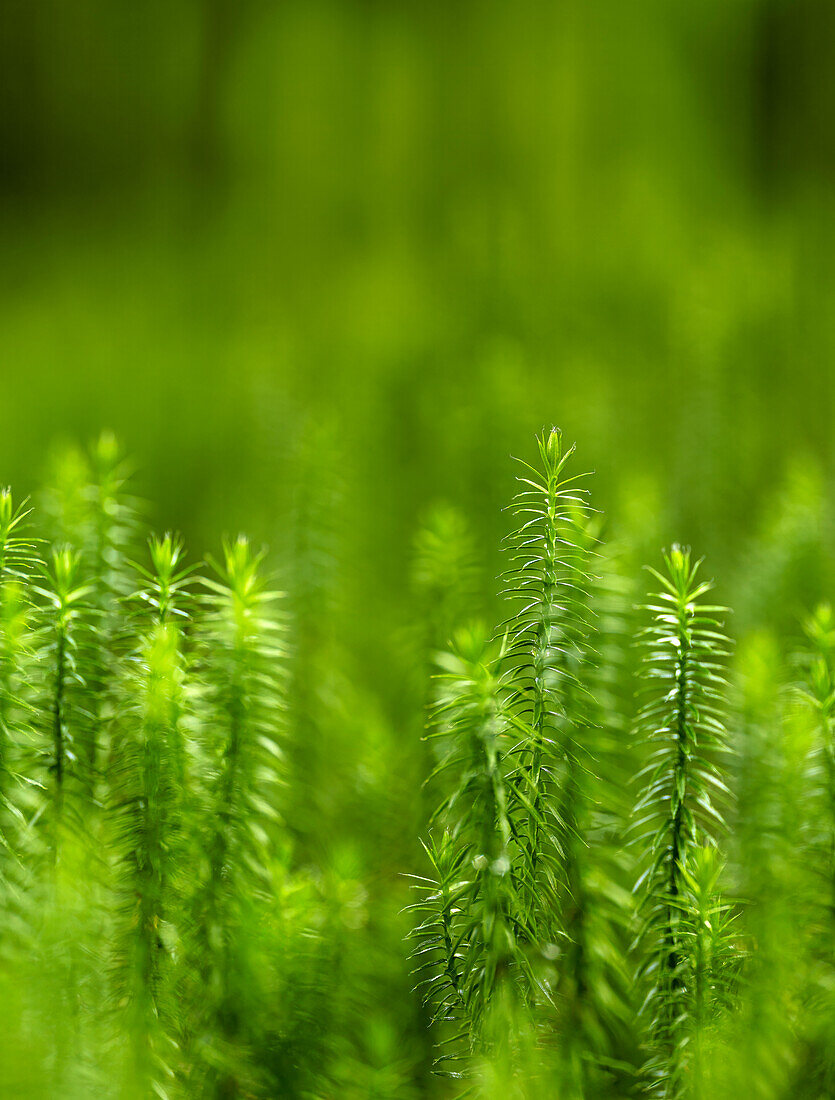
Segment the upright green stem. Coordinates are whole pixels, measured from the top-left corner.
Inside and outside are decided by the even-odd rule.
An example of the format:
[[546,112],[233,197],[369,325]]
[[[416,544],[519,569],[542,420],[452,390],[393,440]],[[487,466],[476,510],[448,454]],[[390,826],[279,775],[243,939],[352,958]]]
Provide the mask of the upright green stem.
[[688,1064],[696,1074],[697,1033],[703,1021],[704,965],[697,942],[699,917],[686,886],[697,826],[709,841],[723,821],[711,801],[711,793],[727,791],[719,775],[715,754],[725,737],[720,715],[724,683],[715,660],[726,655],[726,643],[715,615],[723,609],[698,604],[711,585],[695,580],[699,564],[691,562],[689,552],[676,546],[666,556],[667,576],[651,570],[663,587],[648,609],[653,615],[653,624],[645,629],[647,674],[658,690],[639,713],[638,727],[657,748],[641,774],[648,782],[635,810],[645,830],[641,840],[648,842],[650,867],[643,877],[642,909],[646,912],[646,935],[652,937],[652,948],[642,965],[652,984],[646,1003],[650,1012],[651,1072],[667,1097],[680,1096]]
[[679,656],[676,666],[676,721],[675,725],[676,757],[670,792],[670,802],[676,805],[671,828],[671,839],[668,874],[668,891],[673,903],[668,905],[665,938],[667,949],[666,967],[669,983],[668,1021],[671,1029],[680,1015],[679,995],[681,984],[678,973],[680,959],[676,931],[679,914],[674,904],[680,893],[680,869],[686,857],[687,838],[683,825],[683,810],[687,793],[688,773],[687,740],[687,707],[689,640],[687,628],[687,609],[680,606],[678,628]]
[[533,803],[534,811],[528,853],[532,884],[534,888],[540,849],[540,823],[544,799],[542,767],[547,718],[549,711],[546,679],[548,671],[548,655],[553,627],[553,608],[558,584],[557,565],[557,473],[549,473],[547,488],[547,518],[543,554],[543,584],[541,597],[542,613],[536,625],[536,636],[533,660],[533,704],[532,725],[534,740],[530,772],[534,795]]
[[64,719],[66,640],[65,631],[59,622],[57,632],[52,713],[52,726],[55,778],[55,799],[56,811],[60,815],[63,798],[63,787],[65,764]]

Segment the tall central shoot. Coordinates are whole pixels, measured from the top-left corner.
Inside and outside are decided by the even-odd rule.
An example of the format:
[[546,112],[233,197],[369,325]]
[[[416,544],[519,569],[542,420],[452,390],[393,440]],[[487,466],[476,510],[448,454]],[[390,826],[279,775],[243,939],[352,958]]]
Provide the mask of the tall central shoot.
[[45,571],[45,587],[35,586],[34,591],[44,599],[45,642],[40,655],[47,677],[42,710],[43,719],[48,728],[51,743],[48,751],[49,767],[52,779],[50,795],[53,829],[53,854],[57,858],[60,823],[68,780],[72,781],[74,792],[79,786],[82,778],[77,763],[82,754],[80,750],[85,731],[81,717],[83,710],[78,697],[85,684],[79,671],[79,638],[85,625],[89,587],[80,582],[80,554],[70,548],[63,547],[52,552],[51,568]]
[[181,625],[189,624],[187,584],[192,570],[182,567],[182,543],[168,535],[150,541],[151,570],[138,567],[144,584],[133,600],[145,606],[137,614],[138,637],[131,659],[125,663],[120,733],[110,770],[112,811],[120,848],[116,886],[121,918],[117,930],[116,982],[129,1034],[134,1038],[132,1074],[136,1096],[163,1094],[173,1074],[176,1047],[171,972],[176,951],[169,946],[178,917],[179,898],[173,884],[184,856],[182,819],[184,807],[183,720],[186,666]]
[[205,839],[206,869],[197,900],[196,944],[201,972],[201,986],[195,990],[199,1014],[216,1033],[217,1046],[205,1050],[208,1094],[232,1095],[245,1086],[240,1052],[247,1042],[246,1030],[260,1010],[259,991],[265,976],[251,967],[252,945],[256,942],[275,891],[273,878],[282,834],[278,790],[284,772],[279,737],[286,707],[284,673],[286,654],[284,622],[273,606],[281,594],[271,590],[263,574],[262,554],[256,554],[244,536],[225,545],[223,563],[216,566],[217,579],[206,579],[201,669],[207,688],[203,710],[208,747],[209,787],[206,793],[209,822]]
[[699,562],[692,562],[689,551],[674,547],[665,557],[667,575],[650,570],[662,587],[647,608],[654,620],[643,632],[645,672],[649,696],[639,715],[639,730],[649,743],[657,745],[640,775],[644,787],[635,812],[643,828],[641,842],[647,845],[649,866],[637,883],[644,919],[642,933],[649,947],[644,970],[649,986],[647,997],[652,1054],[648,1068],[651,1076],[662,1082],[662,1095],[679,1096],[684,1088],[693,1044],[694,998],[704,987],[704,975],[699,972],[699,957],[691,955],[689,870],[695,861],[700,840],[713,841],[724,823],[711,798],[728,794],[716,764],[726,736],[722,720],[722,660],[727,654],[727,642],[716,616],[726,609],[700,603],[712,584],[698,580]]
[[586,708],[580,668],[587,647],[588,621],[588,550],[584,532],[589,512],[585,491],[577,484],[584,475],[565,477],[564,470],[575,447],[563,450],[560,431],[554,429],[537,439],[543,469],[527,468],[512,509],[522,524],[509,540],[512,566],[507,575],[508,594],[519,608],[506,625],[510,633],[507,681],[510,691],[510,710],[527,739],[520,752],[517,788],[523,809],[521,828],[524,859],[524,887],[539,936],[553,941],[564,931],[572,904],[580,890],[575,845],[578,834],[579,790]]
[[[457,650],[441,658],[445,684],[431,734],[447,746],[436,776],[459,778],[436,816],[450,831],[443,839],[427,845],[434,872],[420,887],[425,897],[413,907],[423,916],[416,955],[435,1019],[449,1024],[463,1016],[473,1053],[508,1056],[511,1078],[516,1055],[509,1052],[523,1033],[503,1024],[505,1036],[515,1034],[513,1042],[493,1043],[484,1032],[510,1012],[487,1013],[489,997],[510,1011],[511,990],[523,1007],[549,1020],[548,1033],[559,1036],[561,1074],[574,1095],[591,1095],[588,1058],[583,1055],[583,1042],[593,1030],[600,1048],[606,1028],[588,986],[604,984],[601,973],[617,953],[606,929],[588,922],[589,859],[585,848],[590,802],[587,785],[590,761],[591,707],[586,684],[590,667],[589,620],[591,538],[586,493],[564,469],[574,449],[563,450],[560,433],[555,429],[537,439],[542,469],[526,465],[512,508],[521,525],[510,539],[511,566],[504,578],[515,612],[500,628],[500,643],[494,651],[479,642],[477,632],[459,632]],[[510,975],[512,982],[496,983],[496,975]]]

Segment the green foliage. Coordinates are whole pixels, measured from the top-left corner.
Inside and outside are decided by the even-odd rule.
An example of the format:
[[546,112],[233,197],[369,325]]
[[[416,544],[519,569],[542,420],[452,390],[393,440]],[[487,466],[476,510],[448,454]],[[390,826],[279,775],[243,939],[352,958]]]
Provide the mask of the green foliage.
[[[506,756],[514,744],[498,673],[501,656],[477,628],[459,633],[456,650],[444,659],[444,683],[437,708],[435,732],[449,742],[449,749],[439,768],[452,773],[451,792],[436,814],[443,829],[440,839],[426,847],[437,877],[420,885],[427,898],[417,906],[425,918],[418,929],[417,954],[435,1019],[453,1024],[452,1045],[465,1036],[467,1050],[482,1048],[484,1020],[494,996],[505,997],[510,987],[527,979],[529,970],[519,944],[529,937],[529,928],[522,924],[523,912],[517,878],[511,859],[514,838]],[[444,1059],[454,1058],[454,1051],[444,1053]]]
[[[308,535],[292,539],[289,575],[303,589],[286,599],[247,537],[224,541],[220,561],[188,562],[181,538],[168,534],[138,546],[135,507],[120,452],[107,437],[56,480],[45,523],[0,493],[0,919],[3,989],[18,1016],[1,1084],[17,1096],[190,1097],[445,1097],[612,1100],[650,1095],[686,1100],[750,1094],[758,1100],[829,1095],[835,1081],[835,619],[824,603],[785,642],[759,631],[734,652],[696,560],[675,545],[652,575],[659,588],[643,606],[630,545],[610,539],[555,429],[538,437],[538,462],[522,467],[500,593],[507,613],[495,631],[466,619],[483,609],[474,545],[458,513],[441,508],[416,540],[412,575],[418,621],[399,633],[411,730],[428,708],[427,752],[390,753],[385,719],[336,667],[343,616],[317,569],[335,569],[336,542],[322,536],[331,519],[310,501]],[[407,804],[426,837],[402,892],[393,897],[384,881],[409,859],[388,838]],[[435,809],[421,822],[408,786],[420,772]],[[427,653],[453,634],[426,689]],[[385,995],[390,1018],[368,1012]],[[288,607],[307,620],[300,636]],[[377,857],[360,844],[374,834]]]
[[[57,860],[52,859],[51,607],[27,579],[3,582],[0,651],[3,732],[0,874],[0,1095],[75,1098],[144,1090],[143,1034],[162,1055],[151,1076],[170,1093],[200,1093],[220,1050],[241,1093],[356,1100],[446,1100],[460,1085],[432,1074],[433,1046],[453,1025],[432,1025],[408,974],[409,873],[435,875],[416,837],[443,839],[442,805],[462,778],[444,768],[452,733],[420,739],[435,690],[434,655],[475,618],[491,661],[492,626],[510,615],[496,584],[515,452],[540,467],[533,431],[555,416],[595,470],[588,564],[578,609],[589,615],[570,657],[581,686],[551,687],[542,772],[537,889],[527,883],[531,732],[518,726],[500,735],[517,897],[541,927],[515,936],[517,981],[493,990],[465,1085],[499,1097],[640,1093],[648,1049],[645,962],[634,884],[649,860],[630,823],[650,745],[633,731],[643,565],[679,539],[706,556],[735,644],[723,700],[728,749],[720,776],[734,794],[716,841],[716,904],[731,904],[737,965],[730,993],[697,1029],[704,1097],[803,1098],[835,1094],[829,1074],[832,830],[826,725],[803,619],[822,600],[834,600],[833,507],[835,104],[831,5],[822,0],[623,4],[623,0],[384,4],[349,0],[4,3],[0,20],[2,333],[0,480],[35,505],[19,533],[48,565],[53,546],[79,551],[85,596],[73,629],[77,678],[67,685],[66,730],[88,754],[67,779]],[[286,595],[288,657],[269,906],[260,898],[246,932],[260,980],[234,1040],[201,1000],[204,935],[196,925],[222,754],[199,597],[182,604],[177,642],[183,778],[165,857],[160,965],[159,1021],[122,1003],[134,964],[132,833],[141,818],[116,809],[121,794],[144,790],[145,703],[172,687],[151,604],[130,599],[153,586],[131,563],[155,570],[144,547],[146,507],[151,527],[182,530],[195,562],[193,597],[223,534],[247,530]],[[111,423],[137,459],[132,481],[110,436],[50,459],[53,441],[94,436]],[[532,716],[505,658],[496,721]],[[563,740],[582,766],[569,799]],[[581,839],[569,846],[561,817],[575,818]]]
[[[705,1014],[704,991],[712,986],[701,936],[693,931],[709,903],[702,897],[707,881],[697,853],[700,838],[715,842],[724,822],[717,805],[731,793],[719,774],[725,740],[723,696],[727,685],[722,673],[728,645],[717,616],[726,610],[701,602],[711,586],[697,577],[700,562],[692,562],[689,551],[675,547],[665,556],[666,574],[651,571],[662,587],[647,609],[654,621],[643,631],[644,669],[648,697],[638,717],[638,729],[653,749],[639,777],[643,788],[635,810],[640,830],[637,841],[645,849],[648,866],[635,887],[641,896],[642,939],[649,944],[644,969],[648,986],[644,1009],[648,1012],[653,1057],[648,1072],[660,1079],[663,1095],[680,1095],[688,1068],[688,1052],[693,1045],[691,1031],[702,1026]],[[689,925],[686,939],[681,924]]]
[[[47,525],[78,541],[49,546],[43,566],[27,508],[16,508],[8,491],[0,495],[0,788],[3,835],[3,955],[9,974],[23,984],[22,1017],[50,1028],[53,1037],[12,1080],[29,1082],[18,1094],[146,1096],[239,1095],[299,1089],[325,1073],[324,1066],[301,1069],[293,1053],[293,1035],[315,1036],[305,963],[318,968],[326,902],[306,871],[294,869],[283,814],[283,741],[287,720],[286,684],[287,626],[258,555],[244,536],[226,543],[213,577],[186,563],[182,539],[169,535],[149,539],[147,564],[137,564],[136,516],[117,445],[105,435],[84,460],[74,457],[50,494]],[[285,1003],[280,1017],[270,1007]]]
[[56,856],[63,808],[67,790],[75,797],[91,789],[95,735],[84,676],[83,655],[84,635],[91,627],[89,602],[90,586],[83,583],[81,554],[70,546],[52,550],[50,563],[44,573],[44,586],[34,586],[34,593],[43,599],[41,646],[38,656],[45,678],[39,713],[45,735],[43,752],[49,776],[47,787],[49,807],[47,817],[52,819],[56,832],[52,842]]
[[569,1095],[604,1095],[607,1089],[623,1088],[629,1013],[624,934],[630,907],[628,892],[618,883],[609,838],[593,802],[596,757],[610,749],[590,686],[599,682],[594,643],[605,639],[591,606],[596,581],[590,574],[596,543],[584,490],[564,470],[573,450],[563,451],[560,434],[555,429],[539,438],[540,469],[526,466],[513,508],[520,525],[509,541],[510,568],[503,577],[513,610],[492,647],[476,628],[459,634],[453,652],[440,658],[441,688],[431,735],[443,745],[439,776],[447,776],[449,793],[435,816],[446,832],[426,847],[435,873],[422,883],[416,954],[434,1016],[450,1033],[442,1042],[441,1067],[450,1056],[445,1046],[467,1036],[471,1064],[458,1048],[455,1073],[478,1078],[484,1058],[517,1074],[537,1064]]
[[5,489],[0,492],[0,863],[4,876],[8,868],[8,855],[15,850],[15,829],[21,824],[20,785],[26,783],[25,769],[18,769],[22,737],[30,716],[25,703],[25,679],[31,665],[33,613],[29,588],[33,571],[38,567],[37,544],[25,535],[28,510],[23,506],[15,507],[10,489]]
[[109,804],[116,861],[114,884],[117,904],[113,968],[114,992],[126,1033],[133,1043],[132,1074],[136,1095],[167,1095],[176,1070],[178,1033],[176,1003],[178,938],[185,884],[184,869],[190,856],[184,826],[190,777],[186,764],[184,724],[188,704],[184,693],[187,671],[183,625],[188,622],[188,582],[192,570],[182,567],[182,543],[168,535],[149,540],[151,568],[138,567],[144,588],[135,595],[140,607],[132,624],[136,633],[133,651],[122,664],[116,738],[108,768]]
[[538,934],[551,941],[567,931],[568,911],[578,892],[576,847],[583,794],[580,789],[588,752],[584,737],[588,723],[587,689],[580,675],[590,627],[588,617],[589,553],[585,538],[586,504],[577,477],[565,478],[563,471],[574,449],[563,452],[560,433],[555,429],[538,440],[542,469],[526,468],[514,505],[514,514],[521,525],[510,541],[509,595],[518,605],[506,626],[510,633],[508,682],[511,690],[510,706],[529,743],[521,751],[517,789],[525,811],[521,834],[526,863],[524,881]]
[[[818,739],[806,735],[797,710],[786,707],[787,674],[778,654],[769,673],[751,650],[732,684],[731,646],[720,621],[727,610],[706,600],[711,584],[698,578],[700,563],[676,545],[665,556],[665,572],[650,571],[660,588],[640,611],[650,622],[639,629],[631,605],[636,589],[623,553],[604,540],[605,528],[593,515],[556,430],[540,437],[538,467],[527,466],[513,508],[521,526],[510,538],[510,568],[503,578],[515,605],[493,642],[483,628],[459,629],[452,649],[438,658],[436,702],[428,733],[440,760],[429,783],[442,794],[425,847],[430,870],[415,880],[414,971],[437,1035],[436,1071],[467,1081],[468,1095],[541,1095],[544,1089],[571,1098],[653,1095],[694,1100],[728,1094],[747,1077],[761,1096],[779,1096],[797,1070],[787,1026],[773,999],[801,997],[799,974],[786,968],[779,943],[790,909],[787,892],[800,888],[807,924],[789,937],[810,965],[820,950],[812,865],[821,860],[818,828],[789,826],[790,798],[811,798],[816,784],[828,790],[827,752],[831,746],[833,629],[825,610],[807,628],[813,650],[806,693],[818,718]],[[807,1006],[797,1020],[826,1020],[822,980],[806,983]],[[828,1081],[829,1032],[809,1035],[820,1079]],[[786,739],[782,760],[771,757],[771,728]],[[639,640],[640,663],[635,667],[632,634]],[[803,855],[791,867],[790,843]]]
[[285,705],[282,689],[282,664],[286,657],[283,626],[272,606],[280,594],[267,587],[262,568],[263,555],[254,553],[246,537],[225,544],[222,564],[214,566],[218,578],[205,578],[204,614],[198,644],[198,664],[206,689],[200,704],[205,757],[202,794],[206,813],[205,860],[196,894],[189,946],[201,983],[193,992],[196,1010],[220,1022],[219,1043],[202,1054],[220,1096],[244,1086],[234,1082],[249,1071],[241,1068],[237,1045],[248,1041],[249,1030],[258,1018],[264,977],[259,956],[260,925],[270,910],[274,893],[273,874],[281,828],[278,792],[282,754],[279,738]]

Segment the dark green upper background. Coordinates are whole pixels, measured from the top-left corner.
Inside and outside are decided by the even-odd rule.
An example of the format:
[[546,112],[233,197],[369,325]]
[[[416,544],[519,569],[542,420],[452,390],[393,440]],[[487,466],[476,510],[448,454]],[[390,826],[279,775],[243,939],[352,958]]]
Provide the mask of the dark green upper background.
[[320,476],[298,457],[316,451],[323,467],[337,466],[345,605],[364,619],[356,644],[366,646],[404,618],[411,538],[424,508],[445,497],[468,515],[491,566],[512,481],[508,453],[530,454],[532,431],[554,422],[579,443],[582,465],[597,468],[596,499],[618,530],[693,541],[725,580],[722,596],[745,605],[746,552],[753,532],[775,539],[798,507],[813,527],[827,497],[833,454],[835,78],[832,12],[827,0],[639,0],[344,2],[241,0],[73,0],[6,0],[0,11],[0,408],[0,477],[26,492],[37,483],[56,438],[86,438],[110,426],[134,455],[155,523],[181,528],[201,553],[224,531],[245,527],[280,549],[289,539],[300,478]]

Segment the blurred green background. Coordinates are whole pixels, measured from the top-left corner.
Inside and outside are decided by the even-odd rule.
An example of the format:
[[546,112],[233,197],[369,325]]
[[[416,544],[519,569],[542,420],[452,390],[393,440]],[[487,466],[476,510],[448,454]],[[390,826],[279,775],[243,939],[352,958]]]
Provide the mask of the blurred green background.
[[[299,831],[301,850],[359,883],[348,931],[363,925],[367,891],[380,891],[388,940],[368,935],[380,954],[361,959],[379,1015],[367,1060],[385,1072],[402,1056],[401,1085],[426,1063],[415,1000],[409,1000],[398,872],[419,858],[422,682],[407,654],[442,642],[443,621],[416,642],[428,589],[415,565],[415,540],[427,511],[447,500],[468,529],[480,570],[470,608],[495,619],[491,594],[514,476],[509,453],[530,457],[533,431],[555,422],[577,443],[612,533],[649,555],[676,537],[705,552],[741,633],[773,615],[788,619],[829,589],[835,333],[835,25],[829,0],[548,0],[400,0],[148,0],[140,5],[103,0],[4,0],[0,15],[0,480],[33,492],[61,443],[112,428],[132,455],[152,524],[181,530],[198,556],[241,527],[270,544],[294,605],[311,694],[310,760],[322,776]],[[393,988],[405,1007],[391,1013]]]

